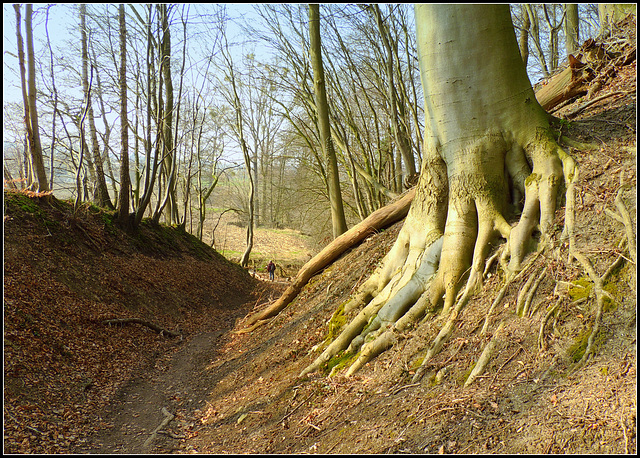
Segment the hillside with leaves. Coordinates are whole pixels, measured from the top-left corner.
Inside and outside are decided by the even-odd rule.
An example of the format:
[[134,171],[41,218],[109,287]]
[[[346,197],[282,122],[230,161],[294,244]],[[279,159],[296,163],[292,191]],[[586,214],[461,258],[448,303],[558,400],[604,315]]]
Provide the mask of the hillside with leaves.
[[[427,348],[441,326],[437,319],[427,319],[406,333],[398,334],[396,344],[353,376],[344,377],[345,355],[332,359],[321,371],[302,378],[298,376],[349,319],[339,309],[377,266],[396,238],[402,222],[370,237],[311,280],[293,303],[269,322],[249,333],[240,333],[248,317],[276,299],[284,285],[260,282],[180,229],[143,224],[138,234],[119,231],[110,212],[86,205],[78,208],[52,198],[4,192],[4,452],[9,453],[488,453],[554,453],[633,454],[637,452],[637,328],[636,257],[628,245],[635,243],[637,170],[636,157],[636,55],[624,66],[609,62],[597,93],[572,98],[554,112],[558,137],[580,166],[575,203],[575,238],[580,251],[605,280],[599,290],[581,264],[564,256],[536,258],[527,272],[504,288],[504,279],[494,263],[487,271],[483,290],[468,303],[446,347],[430,361],[420,382],[412,382]],[[504,332],[496,342],[494,355],[484,372],[466,384],[491,337],[480,332],[488,316],[491,323],[505,322]],[[591,359],[580,365],[594,327],[598,326]],[[635,44],[635,22],[624,32]],[[521,303],[528,302],[527,314],[515,313]],[[116,319],[135,319],[125,324],[114,324]],[[558,212],[558,228],[565,213]]]
[[[209,247],[179,229],[146,224],[134,236],[115,227],[113,214],[85,204],[75,212],[71,204],[48,197],[30,197],[22,193],[4,192],[4,384],[5,452],[49,453],[69,451],[92,425],[86,423],[87,417],[109,403],[123,381],[147,369],[157,356],[167,352],[194,334],[210,329],[229,330],[257,298],[258,282],[238,266],[229,262]],[[108,324],[108,320],[133,319],[165,329],[161,333],[141,323]]]

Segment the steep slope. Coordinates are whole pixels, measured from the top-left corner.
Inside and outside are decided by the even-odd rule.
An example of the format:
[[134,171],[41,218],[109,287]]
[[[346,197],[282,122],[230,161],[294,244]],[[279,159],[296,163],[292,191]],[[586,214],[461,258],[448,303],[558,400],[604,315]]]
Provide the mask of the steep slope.
[[[599,318],[592,284],[579,262],[550,258],[538,259],[530,269],[541,281],[532,297],[530,313],[522,318],[514,313],[520,293],[530,291],[527,274],[511,284],[497,308],[491,308],[504,282],[493,265],[482,292],[466,306],[446,347],[431,361],[420,383],[411,380],[442,323],[430,318],[408,333],[397,336],[398,343],[348,379],[339,370],[345,361],[337,356],[321,371],[300,379],[298,375],[348,320],[339,308],[376,267],[397,236],[398,225],[364,242],[311,281],[292,304],[270,322],[248,334],[231,335],[200,369],[212,382],[203,407],[184,414],[187,421],[179,438],[158,442],[156,451],[219,453],[636,453],[636,269],[632,260],[623,260],[603,285],[609,296]],[[594,99],[575,99],[553,114],[576,113],[558,126],[558,133],[584,143],[565,145],[578,162],[581,172],[577,187],[575,234],[578,250],[591,260],[599,276],[620,256],[629,257],[621,241],[626,239],[624,224],[608,214],[616,210],[617,195],[629,212],[635,229],[637,169],[636,164],[636,61],[620,67],[613,65]],[[471,386],[463,386],[501,320],[506,322],[490,363]],[[600,320],[593,358],[580,368],[576,368],[596,319]],[[488,315],[491,333],[484,335],[480,332]],[[579,109],[606,93],[612,95]],[[635,23],[626,31],[635,33]],[[558,212],[559,225],[564,212]]]
[[[636,268],[625,258],[604,286],[610,297],[603,310],[593,359],[575,370],[597,315],[592,285],[579,263],[559,259],[540,259],[530,268],[542,279],[531,301],[531,315],[522,318],[513,312],[527,277],[514,281],[495,310],[491,306],[503,283],[494,264],[483,289],[462,312],[458,326],[442,352],[432,359],[420,383],[411,380],[441,323],[430,319],[397,338],[398,343],[348,379],[339,371],[345,362],[337,357],[321,371],[302,378],[297,377],[347,320],[339,308],[371,273],[392,244],[402,223],[376,234],[312,279],[293,303],[269,323],[245,335],[229,331],[243,329],[245,313],[262,310],[278,294],[261,286],[248,304],[245,299],[256,284],[242,272],[219,266],[215,255],[172,229],[145,227],[140,239],[117,232],[106,215],[87,206],[74,218],[69,210],[20,197],[13,203],[6,196],[5,231],[5,451],[133,453],[603,453],[636,453]],[[576,188],[576,236],[578,247],[601,275],[620,254],[628,257],[620,242],[626,238],[624,225],[613,217],[618,193],[636,228],[636,63],[622,67],[601,88],[601,94],[618,93],[576,112],[587,100],[575,100],[553,114],[577,113],[558,127],[560,133],[598,148],[569,148],[582,170]],[[463,386],[491,337],[480,332],[488,314],[492,330],[504,319],[504,332],[486,369],[471,386]],[[110,328],[101,324],[105,318],[140,317],[173,331],[180,325],[185,340],[166,338],[136,324]]]
[[[113,224],[113,215],[91,206],[83,206],[74,213],[70,203],[4,191],[4,350],[5,452],[66,452],[96,424],[87,423],[90,415],[109,403],[124,381],[141,372],[157,357],[171,351],[203,330],[223,331],[234,326],[235,319],[245,314],[259,283],[245,272],[190,235],[174,228],[144,224],[139,233],[132,236],[121,231]],[[146,326],[136,323],[114,326],[105,325],[105,320],[135,318],[180,335],[177,339],[163,335]]]

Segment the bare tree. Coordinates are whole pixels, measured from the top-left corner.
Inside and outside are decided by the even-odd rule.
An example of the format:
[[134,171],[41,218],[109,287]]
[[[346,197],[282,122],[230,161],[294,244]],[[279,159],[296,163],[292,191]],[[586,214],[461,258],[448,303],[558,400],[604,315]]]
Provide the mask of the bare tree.
[[[87,112],[87,119],[91,141],[91,145],[92,157],[96,173],[94,178],[96,179],[93,197],[96,204],[110,209],[115,209],[110,199],[106,183],[103,167],[103,162],[100,151],[91,98],[91,93],[89,89],[89,58],[86,13],[86,4],[80,4],[79,7],[82,54],[82,83]],[[95,68],[92,67],[92,73]]]
[[408,133],[400,118],[403,118],[404,104],[398,100],[398,97],[394,75],[396,71],[394,63],[397,58],[398,51],[397,44],[391,35],[388,25],[384,23],[381,10],[376,3],[371,6],[385,49],[385,67],[387,74],[387,86],[390,110],[390,119],[396,143],[404,162],[408,176],[412,176],[416,174],[415,159],[410,147]]
[[120,92],[120,118],[121,140],[120,182],[120,189],[118,203],[118,220],[121,225],[127,227],[130,225],[129,214],[131,181],[130,183],[129,168],[128,135],[129,129],[127,107],[127,90],[126,57],[127,50],[126,41],[127,37],[124,4],[120,4],[118,9],[119,15],[120,59],[119,84]]
[[20,5],[15,3],[14,8],[16,15],[16,30],[19,62],[24,108],[24,117],[26,132],[26,139],[30,155],[31,172],[28,178],[30,187],[39,192],[46,192],[50,190],[47,179],[41,145],[36,102],[36,75],[34,51],[32,19],[33,5],[27,3],[25,11],[25,27],[27,52],[26,65],[29,71],[25,78],[25,60],[21,30],[21,20]]
[[329,107],[326,94],[324,71],[322,61],[322,53],[320,33],[320,16],[318,4],[309,4],[309,16],[310,58],[313,68],[314,88],[316,104],[318,129],[320,134],[320,141],[325,158],[327,170],[328,191],[330,199],[333,234],[334,238],[345,232],[347,228],[344,212],[340,184],[337,161],[333,145],[329,120]]
[[229,44],[225,32],[223,35],[224,45],[222,51],[222,55],[225,65],[225,78],[231,85],[230,89],[223,94],[234,111],[235,130],[242,153],[249,182],[248,203],[248,217],[246,239],[246,248],[241,258],[240,263],[245,268],[248,264],[250,255],[253,247],[254,237],[254,207],[255,189],[252,168],[252,156],[245,139],[245,132],[243,108],[238,91],[238,85],[237,74],[231,54],[229,50]]

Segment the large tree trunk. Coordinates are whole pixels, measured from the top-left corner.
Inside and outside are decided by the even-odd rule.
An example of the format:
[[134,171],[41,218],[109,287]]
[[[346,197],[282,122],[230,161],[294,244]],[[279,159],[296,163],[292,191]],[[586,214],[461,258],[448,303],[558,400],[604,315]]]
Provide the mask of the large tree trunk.
[[[379,268],[344,308],[345,315],[357,314],[341,333],[302,374],[312,372],[344,349],[360,356],[349,369],[348,375],[391,344],[393,330],[402,330],[429,310],[442,308],[441,315],[453,320],[470,295],[481,283],[484,265],[493,241],[500,238],[506,239],[510,259],[508,271],[514,273],[520,270],[531,233],[537,226],[545,237],[553,224],[559,186],[574,175],[574,161],[558,147],[549,128],[547,114],[536,101],[516,41],[508,5],[444,5],[427,4],[415,6],[418,51],[425,102],[424,160],[415,198],[396,242]],[[507,220],[514,216],[512,209],[523,194],[526,200],[519,220],[513,228]],[[465,293],[457,299],[458,292],[463,288]],[[368,343],[362,346],[367,333]]]

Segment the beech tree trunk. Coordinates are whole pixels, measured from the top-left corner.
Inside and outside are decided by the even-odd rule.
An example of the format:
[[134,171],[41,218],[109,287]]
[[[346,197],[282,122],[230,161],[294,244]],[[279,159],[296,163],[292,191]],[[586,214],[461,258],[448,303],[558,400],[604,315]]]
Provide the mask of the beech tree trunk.
[[[352,373],[391,344],[395,330],[401,331],[424,315],[427,310],[438,310],[451,323],[469,296],[481,285],[485,261],[493,244],[503,238],[509,262],[507,271],[511,275],[519,271],[532,233],[537,227],[545,238],[553,224],[560,185],[574,177],[574,162],[557,144],[549,127],[547,114],[536,101],[516,41],[508,5],[422,4],[415,7],[418,52],[425,103],[425,128],[422,170],[411,207],[396,242],[375,272],[344,307],[344,314],[353,318],[341,333],[301,375],[314,371],[343,350],[358,356],[346,374]],[[514,209],[525,195],[521,218],[512,226],[509,221],[515,218]]]

